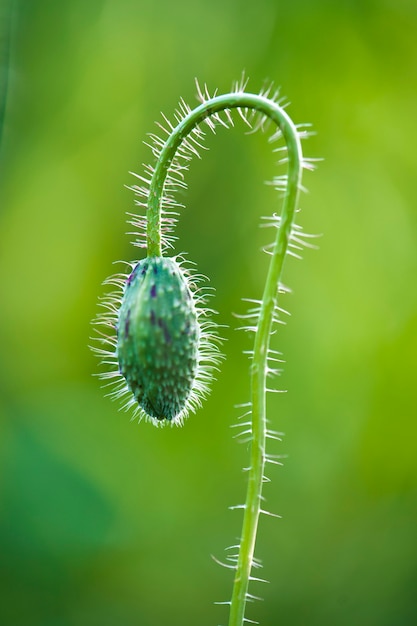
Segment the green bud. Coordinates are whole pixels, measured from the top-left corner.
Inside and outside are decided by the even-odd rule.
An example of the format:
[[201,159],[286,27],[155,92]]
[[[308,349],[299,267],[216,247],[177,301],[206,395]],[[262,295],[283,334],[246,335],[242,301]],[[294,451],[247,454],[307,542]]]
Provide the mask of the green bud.
[[197,371],[200,330],[192,295],[183,272],[175,259],[164,257],[150,257],[138,262],[126,282],[117,324],[117,357],[120,371],[137,402],[147,415],[158,420],[173,421],[185,409],[192,390]]

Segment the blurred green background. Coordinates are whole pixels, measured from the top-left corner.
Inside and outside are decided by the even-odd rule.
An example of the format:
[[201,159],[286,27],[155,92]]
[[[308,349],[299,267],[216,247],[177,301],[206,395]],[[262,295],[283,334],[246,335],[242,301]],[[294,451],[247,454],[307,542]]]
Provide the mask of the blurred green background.
[[232,314],[245,312],[241,297],[260,297],[268,258],[259,252],[272,233],[259,227],[260,217],[276,210],[275,192],[262,183],[276,173],[275,159],[263,134],[245,136],[243,123],[208,139],[210,151],[191,165],[177,251],[185,251],[218,290],[213,304],[225,329],[227,358],[208,402],[182,429],[159,429],[132,422],[104,394],[94,376],[98,364],[87,348],[103,280],[115,270],[112,261],[137,257],[126,235],[125,212],[133,210],[133,194],[124,188],[152,157],[143,142],[162,111],[171,116],[180,97],[196,104],[194,77],[225,92],[245,69],[253,91],[272,79],[292,103],[288,110],[296,122],[311,122],[318,134],[304,144],[307,155],[326,159],[314,174],[307,173],[299,220],[307,232],[322,233],[319,251],[306,251],[303,262],[288,261],[284,281],[294,290],[283,302],[293,316],[273,340],[288,361],[279,386],[289,391],[269,399],[268,412],[274,427],[287,433],[284,442],[269,451],[288,455],[283,468],[272,469],[265,493],[269,509],[283,515],[283,520],[262,518],[257,554],[265,563],[261,575],[272,583],[251,588],[266,600],[249,607],[247,616],[267,626],[337,625],[404,626],[417,623],[417,376],[417,170],[417,6],[415,0],[276,1],[98,0],[14,2],[10,56],[7,61],[7,1],[1,4],[2,85],[9,81],[0,160],[0,381],[1,403],[0,624],[7,626],[211,626],[228,622],[226,609],[212,602],[230,599],[232,574],[213,563],[240,534],[241,512],[227,509],[243,500],[248,449],[232,440],[236,403],[248,401],[248,363],[240,353],[251,346]]

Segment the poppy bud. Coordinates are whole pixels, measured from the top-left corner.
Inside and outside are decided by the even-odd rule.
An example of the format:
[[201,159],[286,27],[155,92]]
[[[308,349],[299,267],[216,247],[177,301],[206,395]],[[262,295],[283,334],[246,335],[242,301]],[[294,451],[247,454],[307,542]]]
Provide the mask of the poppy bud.
[[193,296],[181,267],[174,258],[162,257],[149,257],[137,263],[126,282],[117,323],[117,356],[120,372],[125,379],[128,387],[139,405],[150,417],[171,422],[186,408],[197,373],[200,332],[197,313],[193,300]]

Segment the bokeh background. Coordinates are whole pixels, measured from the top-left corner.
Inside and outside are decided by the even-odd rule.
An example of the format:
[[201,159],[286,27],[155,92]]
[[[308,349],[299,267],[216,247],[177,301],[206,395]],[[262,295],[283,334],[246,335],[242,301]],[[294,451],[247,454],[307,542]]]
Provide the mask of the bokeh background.
[[417,622],[417,376],[417,168],[417,6],[414,0],[259,0],[255,3],[236,0],[117,0],[3,1],[1,7],[1,68],[2,104],[6,103],[0,161],[0,370],[1,414],[0,623],[5,626],[209,626],[227,623],[227,610],[212,603],[230,599],[232,576],[214,562],[240,533],[241,512],[227,509],[243,500],[248,449],[232,439],[238,404],[248,400],[248,362],[240,353],[251,345],[232,314],[245,312],[241,297],[260,297],[268,258],[259,251],[272,234],[258,227],[261,217],[276,210],[275,193],[262,183],[276,173],[275,159],[263,134],[245,135],[243,123],[208,139],[209,151],[191,165],[177,251],[185,251],[216,288],[215,306],[224,329],[226,361],[205,407],[181,429],[155,429],[149,424],[132,422],[104,395],[94,374],[99,366],[87,347],[103,279],[115,271],[112,261],[137,257],[126,235],[125,212],[133,210],[132,175],[152,158],[143,142],[162,112],[171,115],[180,97],[196,104],[194,78],[225,92],[245,69],[253,91],[273,80],[292,103],[288,110],[296,122],[311,122],[318,133],[305,144],[306,155],[325,159],[315,174],[307,173],[299,220],[307,232],[320,233],[319,251],[306,251],[303,262],[288,261],[284,281],[294,290],[282,303],[293,315],[273,340],[288,360],[279,386],[289,392],[269,398],[269,419],[287,436],[269,451],[288,455],[284,467],[271,470],[265,493],[269,509],[284,519],[262,518],[257,553],[270,584],[251,588],[265,600],[249,607],[247,616],[265,625],[411,626]]

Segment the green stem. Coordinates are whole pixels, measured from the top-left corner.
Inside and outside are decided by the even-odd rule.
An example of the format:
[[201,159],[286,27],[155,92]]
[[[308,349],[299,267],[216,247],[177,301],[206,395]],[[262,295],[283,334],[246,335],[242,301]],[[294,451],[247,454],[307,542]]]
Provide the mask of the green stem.
[[148,256],[161,256],[161,203],[166,177],[177,150],[193,129],[207,118],[221,111],[237,108],[253,109],[270,118],[281,130],[288,149],[288,179],[281,214],[281,219],[270,263],[263,295],[255,339],[251,376],[252,437],[251,446],[251,459],[239,555],[235,575],[230,611],[229,626],[242,626],[252,565],[259,519],[261,512],[262,488],[265,462],[266,424],[266,392],[267,360],[274,310],[277,304],[278,287],[289,242],[301,182],[302,154],[299,136],[296,127],[283,109],[275,102],[260,95],[241,92],[221,95],[208,100],[189,113],[172,131],[162,149],[151,180],[147,214],[148,218],[147,242]]

